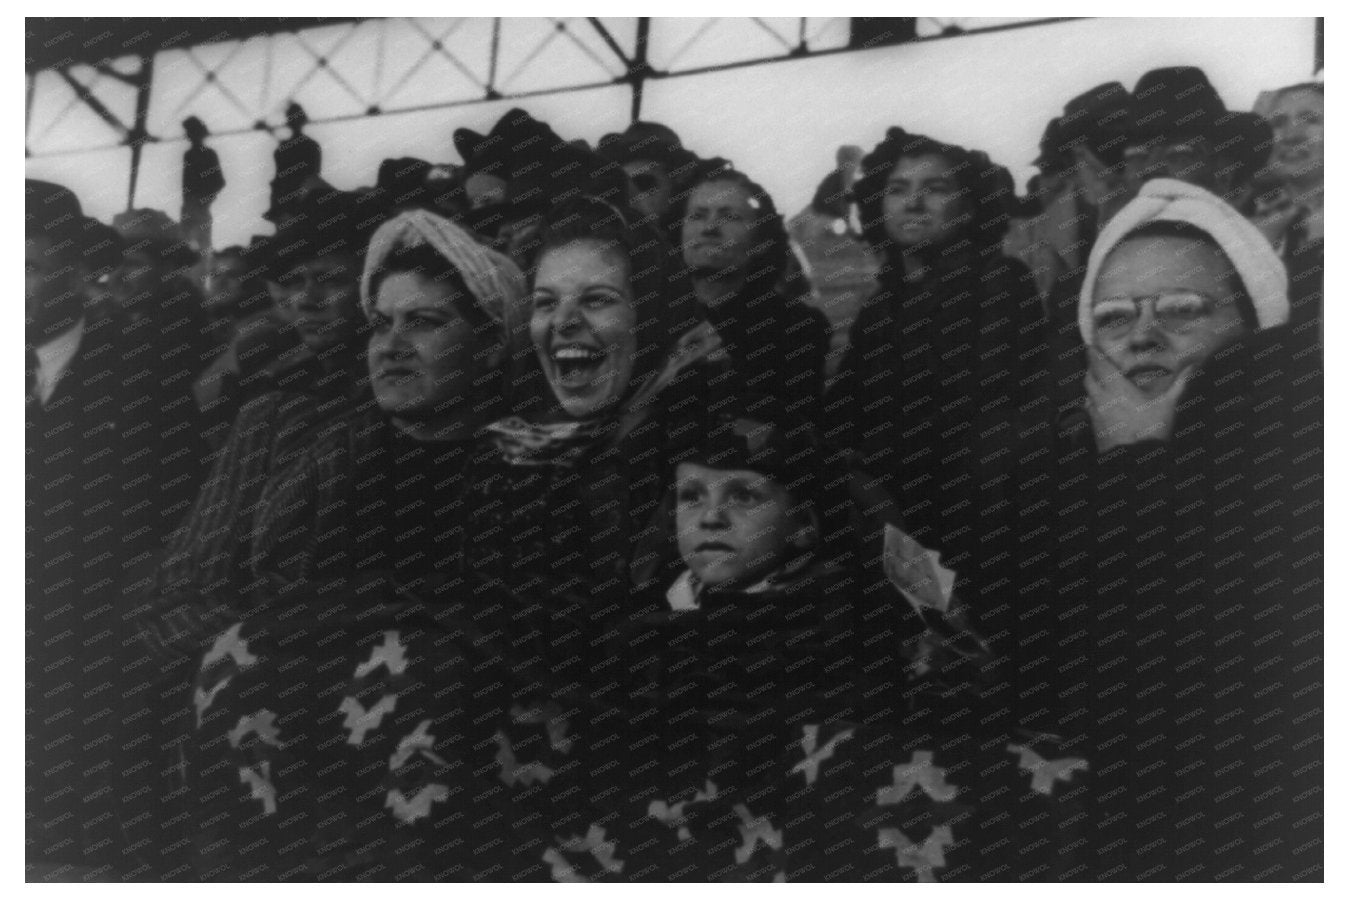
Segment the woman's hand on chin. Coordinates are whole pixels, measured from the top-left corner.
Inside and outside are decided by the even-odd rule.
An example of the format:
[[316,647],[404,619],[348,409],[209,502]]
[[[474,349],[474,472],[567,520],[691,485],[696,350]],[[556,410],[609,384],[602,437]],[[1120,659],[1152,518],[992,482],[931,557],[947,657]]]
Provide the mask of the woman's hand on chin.
[[1162,392],[1151,396],[1138,387],[1112,362],[1096,348],[1088,346],[1089,370],[1083,381],[1087,394],[1086,407],[1092,422],[1098,453],[1104,453],[1113,448],[1148,441],[1168,441],[1173,430],[1176,407],[1194,369],[1188,366],[1177,373],[1170,385]]

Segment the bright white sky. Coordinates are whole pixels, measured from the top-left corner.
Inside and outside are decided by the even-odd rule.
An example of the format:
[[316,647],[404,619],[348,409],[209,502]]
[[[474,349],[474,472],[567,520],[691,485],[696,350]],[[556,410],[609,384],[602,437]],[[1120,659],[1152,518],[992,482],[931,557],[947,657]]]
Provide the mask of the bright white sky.
[[[1308,79],[1313,69],[1314,19],[1097,19],[1063,23],[647,82],[642,118],[669,123],[700,154],[726,156],[769,189],[788,216],[805,206],[832,165],[839,144],[873,147],[890,124],[984,150],[1026,183],[1044,125],[1070,97],[1096,84],[1117,79],[1130,88],[1148,68],[1182,64],[1202,66],[1230,108],[1248,110],[1261,90]],[[342,189],[373,183],[379,163],[387,157],[414,156],[438,162],[458,162],[451,138],[456,126],[486,131],[506,107],[520,105],[551,124],[564,137],[594,140],[626,125],[631,94],[625,86],[319,124],[308,130],[324,146],[326,179]],[[242,132],[212,137],[229,184],[216,206],[216,244],[247,243],[250,235],[271,230],[259,217],[266,205],[275,139],[264,132]],[[125,207],[129,151],[114,149],[27,160],[27,174],[63,183],[75,190],[90,213],[106,220]],[[177,133],[176,121],[193,112],[222,133],[241,113],[218,92],[205,92],[184,107],[175,99],[193,80],[181,58],[161,54],[151,133]],[[147,147],[135,203],[178,214],[182,141],[169,140]],[[399,91],[400,104],[434,103],[444,94],[444,74],[436,81],[408,81]],[[315,120],[324,118],[322,87],[335,102],[349,102],[336,87],[312,82],[301,98]],[[368,51],[348,46],[343,70],[357,88],[388,73],[363,72],[350,56]],[[472,22],[449,40],[471,42],[464,55],[472,57],[483,37]],[[271,64],[304,69],[310,59],[298,52],[280,52]],[[94,122],[89,132],[98,143],[110,143],[110,134]],[[285,98],[273,98],[269,120],[278,122]],[[697,50],[716,56],[714,31]],[[245,55],[234,64],[259,70]]]

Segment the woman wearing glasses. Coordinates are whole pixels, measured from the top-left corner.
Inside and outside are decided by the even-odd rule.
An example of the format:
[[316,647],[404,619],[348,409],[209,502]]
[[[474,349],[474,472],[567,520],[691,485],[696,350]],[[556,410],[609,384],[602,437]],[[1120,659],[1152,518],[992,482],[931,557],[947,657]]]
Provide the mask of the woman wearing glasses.
[[1109,223],[1093,249],[1079,304],[1079,324],[1091,363],[1085,383],[1098,452],[1148,439],[1165,440],[1178,402],[1191,375],[1218,350],[1258,330],[1288,321],[1287,277],[1280,261],[1260,234],[1221,200],[1205,191],[1168,179],[1150,181],[1137,198]]
[[[1300,849],[1319,835],[1319,804],[1307,779],[1319,770],[1319,668],[1314,650],[1320,627],[1320,352],[1289,326],[1288,275],[1267,239],[1234,209],[1202,188],[1168,179],[1153,180],[1106,225],[1091,252],[1079,304],[1079,327],[1090,358],[1084,400],[1093,438],[1062,459],[1056,542],[1058,646],[1048,654],[1065,665],[1053,691],[1064,699],[1062,729],[1095,767],[1098,802],[1090,828],[1101,870],[1123,879],[1293,878],[1307,866]],[[1151,853],[1158,838],[1193,852]]]

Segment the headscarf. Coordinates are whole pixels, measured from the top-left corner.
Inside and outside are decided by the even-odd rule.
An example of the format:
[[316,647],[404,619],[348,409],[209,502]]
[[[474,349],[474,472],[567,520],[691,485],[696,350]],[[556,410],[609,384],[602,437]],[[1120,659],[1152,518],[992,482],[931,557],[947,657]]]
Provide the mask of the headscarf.
[[1091,314],[1095,285],[1104,261],[1110,252],[1138,229],[1155,222],[1175,222],[1190,225],[1209,235],[1232,263],[1255,309],[1258,326],[1264,329],[1287,323],[1289,317],[1288,276],[1284,266],[1267,239],[1255,226],[1219,197],[1200,187],[1173,179],[1155,179],[1145,184],[1136,197],[1126,205],[1105,225],[1090,253],[1085,279],[1079,295],[1078,313],[1080,333],[1088,347],[1094,340],[1094,320]]
[[367,318],[373,315],[376,276],[392,254],[406,248],[429,247],[453,266],[462,279],[476,306],[497,327],[505,349],[504,392],[510,402],[519,400],[513,394],[516,385],[521,381],[519,369],[530,350],[528,333],[529,309],[524,275],[510,258],[481,244],[472,234],[444,217],[423,209],[412,209],[397,214],[375,231],[366,254],[360,288],[361,306]]
[[508,257],[482,245],[468,232],[447,219],[423,209],[414,209],[400,213],[377,229],[370,241],[361,280],[361,305],[367,317],[372,315],[374,307],[373,279],[387,258],[397,250],[428,245],[455,267],[480,309],[509,334],[514,334],[522,325],[527,327],[526,285],[523,273]]

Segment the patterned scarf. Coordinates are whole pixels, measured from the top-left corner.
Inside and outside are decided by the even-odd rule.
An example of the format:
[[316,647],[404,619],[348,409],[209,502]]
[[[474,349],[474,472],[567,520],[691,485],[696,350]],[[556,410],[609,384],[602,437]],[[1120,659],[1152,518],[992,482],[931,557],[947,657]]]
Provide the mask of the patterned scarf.
[[721,346],[707,322],[700,322],[680,338],[662,369],[646,378],[639,388],[613,412],[588,419],[536,424],[517,416],[510,416],[486,426],[486,431],[496,444],[506,462],[513,465],[532,466],[553,465],[572,469],[581,464],[598,449],[615,446],[649,416],[655,401],[679,376],[713,354]]

